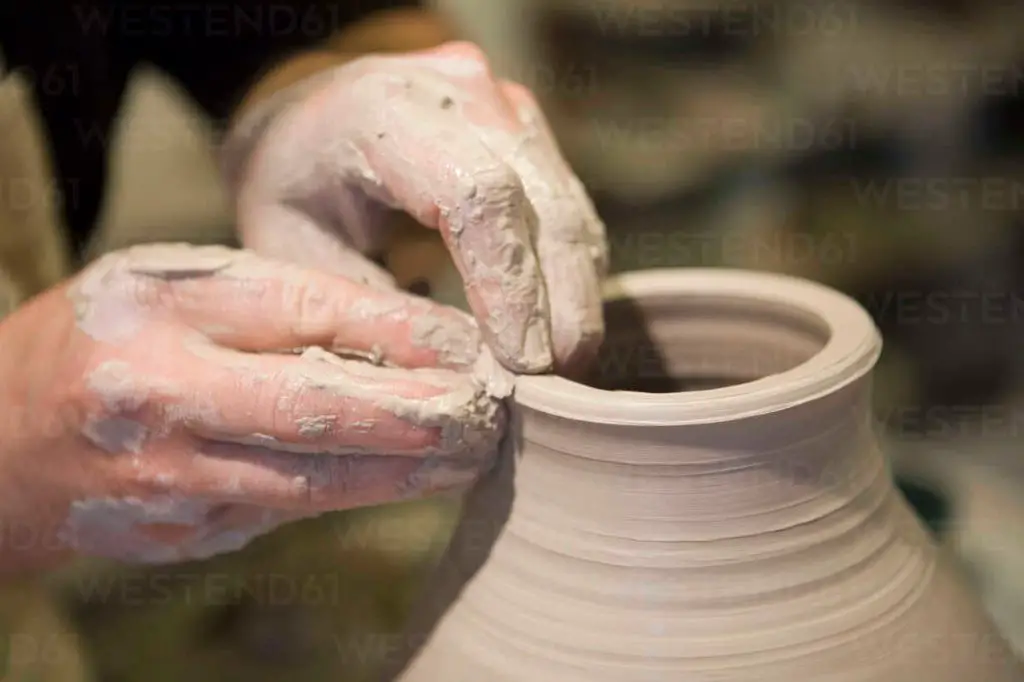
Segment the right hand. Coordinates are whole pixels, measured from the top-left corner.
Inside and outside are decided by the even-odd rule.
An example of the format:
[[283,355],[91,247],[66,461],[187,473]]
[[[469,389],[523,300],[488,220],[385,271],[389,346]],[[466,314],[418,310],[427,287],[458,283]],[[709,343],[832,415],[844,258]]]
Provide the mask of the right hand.
[[537,100],[525,86],[497,79],[481,49],[469,43],[454,42],[429,50],[398,55],[371,55],[325,71],[254,106],[233,128],[229,140],[247,140],[248,157],[228,143],[223,151],[229,186],[233,188],[240,235],[244,244],[255,251],[332,272],[348,272],[352,253],[384,245],[389,209],[401,210],[428,228],[438,230],[465,285],[466,297],[490,349],[504,366],[517,373],[582,374],[595,357],[603,337],[601,283],[609,264],[605,228],[582,184],[561,153]]
[[[74,552],[142,563],[197,559],[232,550],[287,521],[334,510],[408,499],[471,484],[490,464],[506,420],[502,406],[469,372],[482,348],[475,323],[459,311],[405,294],[227,248],[154,245],[110,253],[69,282],[32,300],[0,323],[0,440],[0,523],[6,529],[32,527],[35,540],[22,557],[3,556],[4,564],[34,565]],[[308,352],[301,356],[287,352],[308,346],[375,355],[388,366]]]

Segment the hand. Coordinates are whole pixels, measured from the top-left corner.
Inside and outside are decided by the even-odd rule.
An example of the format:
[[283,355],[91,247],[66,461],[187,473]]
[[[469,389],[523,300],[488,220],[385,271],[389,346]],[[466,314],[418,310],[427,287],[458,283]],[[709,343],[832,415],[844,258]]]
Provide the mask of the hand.
[[[468,315],[400,292],[373,290],[344,278],[226,248],[153,245],[108,254],[70,282],[31,301],[0,323],[0,439],[0,527],[36,527],[35,550],[57,553],[68,550],[130,561],[156,562],[200,558],[230,550],[287,521],[327,511],[407,499],[468,485],[489,465],[504,424],[503,408],[467,370],[479,361],[480,335]],[[342,358],[325,351],[293,352],[310,346],[376,358],[392,367]]]
[[424,225],[439,230],[465,283],[468,301],[492,350],[504,366],[519,372],[571,371],[592,358],[603,336],[600,283],[608,264],[604,228],[581,184],[562,157],[533,96],[521,85],[496,80],[480,50],[466,43],[450,43],[438,49],[395,56],[369,56],[311,78],[272,106],[278,113],[255,146],[237,182],[237,212],[243,243],[256,251],[333,272],[359,272],[377,287],[390,284],[380,272],[372,272],[355,254],[381,243],[386,209],[402,209]]

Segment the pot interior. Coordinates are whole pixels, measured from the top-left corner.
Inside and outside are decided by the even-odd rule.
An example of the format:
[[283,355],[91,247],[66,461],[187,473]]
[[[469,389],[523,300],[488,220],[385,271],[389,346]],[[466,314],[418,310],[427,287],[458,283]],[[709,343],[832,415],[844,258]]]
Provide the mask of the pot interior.
[[831,331],[825,320],[814,312],[797,306],[756,299],[684,295],[611,300],[605,304],[606,338],[593,370],[584,384],[601,390],[664,393],[708,390],[747,383],[796,368],[822,350],[830,339]]

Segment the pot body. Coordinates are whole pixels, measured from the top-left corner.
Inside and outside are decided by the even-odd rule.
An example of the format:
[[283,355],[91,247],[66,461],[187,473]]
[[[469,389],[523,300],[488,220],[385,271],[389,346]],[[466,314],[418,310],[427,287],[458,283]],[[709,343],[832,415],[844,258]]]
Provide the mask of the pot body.
[[590,386],[554,377],[517,378],[512,435],[495,471],[467,497],[461,523],[404,641],[408,648],[396,662],[401,682],[535,682],[540,679],[567,682],[788,682],[795,679],[846,682],[1014,682],[1024,679],[1024,670],[964,582],[894,487],[885,457],[875,445],[870,406],[870,371],[880,352],[880,338],[864,310],[838,292],[792,278],[724,270],[665,270],[625,275],[613,282],[606,313],[609,340]]

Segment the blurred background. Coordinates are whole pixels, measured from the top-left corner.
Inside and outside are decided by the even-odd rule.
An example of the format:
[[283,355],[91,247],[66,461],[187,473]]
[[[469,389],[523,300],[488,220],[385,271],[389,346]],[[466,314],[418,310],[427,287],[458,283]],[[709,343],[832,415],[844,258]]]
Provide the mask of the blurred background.
[[[999,0],[535,0],[436,0],[462,35],[483,45],[499,73],[531,86],[540,98],[566,154],[592,193],[609,229],[614,270],[675,266],[731,266],[793,273],[830,284],[861,300],[882,329],[887,346],[876,379],[879,429],[905,493],[949,550],[957,554],[1006,635],[1024,652],[1024,389],[1024,45],[1024,3]],[[32,616],[34,631],[8,647],[47,669],[50,679],[143,680],[364,680],[390,654],[412,589],[441,549],[457,512],[457,500],[443,500],[333,515],[285,529],[234,555],[192,565],[147,570],[87,561],[47,580],[46,592],[11,586],[3,610]],[[113,144],[113,182],[94,252],[145,241],[232,242],[231,217],[216,175],[212,126],[162,73],[135,73]],[[42,287],[56,280],[66,263],[54,215],[58,201],[24,83],[0,80],[0,256]],[[406,286],[460,305],[459,282],[433,235],[404,226],[386,260]],[[31,225],[32,240],[4,225]]]

